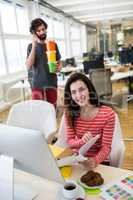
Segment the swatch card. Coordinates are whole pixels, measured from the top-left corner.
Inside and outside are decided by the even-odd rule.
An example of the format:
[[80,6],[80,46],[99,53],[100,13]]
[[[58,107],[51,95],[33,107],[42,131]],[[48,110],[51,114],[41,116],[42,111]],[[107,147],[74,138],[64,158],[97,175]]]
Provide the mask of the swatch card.
[[115,182],[113,182],[102,188],[102,192],[101,195],[104,199],[111,200],[133,200],[133,174],[129,174],[131,175],[128,175],[122,178]]

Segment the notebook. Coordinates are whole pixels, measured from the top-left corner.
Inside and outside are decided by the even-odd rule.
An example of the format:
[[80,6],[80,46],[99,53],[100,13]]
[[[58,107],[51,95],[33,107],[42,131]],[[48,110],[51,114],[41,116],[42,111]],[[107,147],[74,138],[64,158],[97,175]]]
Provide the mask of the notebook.
[[91,139],[86,143],[79,149],[79,154],[77,155],[68,156],[57,161],[59,167],[70,165],[75,164],[79,162],[85,161],[87,158],[84,156],[85,154],[93,145],[100,137],[99,133],[98,135],[97,135]]

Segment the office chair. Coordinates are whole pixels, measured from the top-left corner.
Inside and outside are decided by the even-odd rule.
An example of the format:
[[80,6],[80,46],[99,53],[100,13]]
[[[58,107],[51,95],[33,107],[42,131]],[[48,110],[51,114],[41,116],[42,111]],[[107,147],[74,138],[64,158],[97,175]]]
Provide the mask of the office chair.
[[[123,162],[125,149],[125,145],[123,141],[122,131],[121,128],[118,116],[119,115],[115,114],[115,125],[114,129],[112,142],[110,156],[109,154],[110,166],[117,167],[121,167]],[[58,139],[56,143],[55,144],[60,147],[64,148],[68,148],[69,147],[65,138],[64,129],[64,113],[61,120],[58,136]]]
[[109,155],[110,161],[110,165],[114,167],[121,167],[124,159],[125,148],[125,144],[124,144],[122,132],[120,123],[117,113],[115,116],[115,126],[113,136],[110,156]]
[[96,70],[91,70],[89,75],[90,79],[92,82],[96,90],[99,97],[108,97],[112,95],[112,90],[111,75],[111,70],[109,69],[94,69]]
[[9,125],[25,128],[40,130],[47,140],[49,143],[52,139],[53,135],[56,130],[56,114],[55,109],[53,105],[45,101],[37,100],[27,100],[13,105],[10,111],[8,116],[7,123]]
[[112,107],[121,108],[119,109],[123,108],[126,104],[126,95],[124,91],[122,92],[118,92],[118,91],[113,93],[112,89],[111,74],[111,69],[95,69],[90,71],[89,77],[93,84],[96,89],[98,95],[101,103],[105,104]]
[[96,90],[99,97],[101,103],[105,103],[107,105],[114,106],[112,105],[117,106],[117,103],[116,102],[112,102],[111,98],[112,96],[112,91],[111,74],[111,70],[109,69],[95,69],[90,71],[89,77],[93,84]]

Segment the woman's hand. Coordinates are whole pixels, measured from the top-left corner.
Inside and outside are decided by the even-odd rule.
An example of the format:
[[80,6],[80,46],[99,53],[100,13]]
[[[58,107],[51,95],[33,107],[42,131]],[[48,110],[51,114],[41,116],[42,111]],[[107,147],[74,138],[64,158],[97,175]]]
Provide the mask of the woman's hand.
[[92,158],[87,158],[89,159],[79,163],[81,164],[87,168],[87,169],[92,170],[97,166],[96,161]]
[[88,131],[88,132],[83,135],[82,137],[82,141],[86,143],[87,142],[93,137],[91,133],[91,132]]

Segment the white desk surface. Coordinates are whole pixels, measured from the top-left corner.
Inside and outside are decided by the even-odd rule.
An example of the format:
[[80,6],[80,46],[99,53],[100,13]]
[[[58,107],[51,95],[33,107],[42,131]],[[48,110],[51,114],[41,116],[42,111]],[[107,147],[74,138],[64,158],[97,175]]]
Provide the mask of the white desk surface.
[[83,69],[83,65],[81,64],[75,67],[69,66],[67,66],[62,68],[61,71],[62,73],[73,72],[82,71]]
[[111,78],[111,81],[116,81],[120,79],[122,79],[133,76],[133,69],[132,71],[122,72],[114,72],[114,73]]
[[[111,76],[111,80],[112,82],[122,79],[133,76],[133,69],[132,71],[122,72],[113,72],[115,73]],[[58,78],[58,86],[60,87],[64,87],[68,78],[69,78],[69,76],[65,76],[63,80],[63,78],[64,77],[60,76]],[[89,77],[89,74],[87,74],[87,77]]]
[[[56,197],[59,186],[57,183],[43,179],[39,177],[17,170],[15,170],[15,183],[23,184],[28,187],[34,190],[38,193],[38,197],[35,198],[35,200],[45,200],[43,199],[52,200],[56,200]],[[111,167],[102,165],[99,165],[95,171],[100,172],[104,179],[104,182],[105,184],[120,177],[120,176],[128,174],[128,173],[132,171],[125,170],[118,168]],[[77,180],[83,173],[84,175],[84,168],[79,166],[73,166],[73,172],[71,178]],[[98,195],[87,195],[85,200],[102,200],[102,198]]]
[[22,88],[30,88],[30,85],[27,79],[26,81],[25,79],[24,83],[21,81],[18,82],[11,87],[11,89],[17,88],[21,89]]

